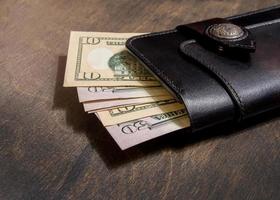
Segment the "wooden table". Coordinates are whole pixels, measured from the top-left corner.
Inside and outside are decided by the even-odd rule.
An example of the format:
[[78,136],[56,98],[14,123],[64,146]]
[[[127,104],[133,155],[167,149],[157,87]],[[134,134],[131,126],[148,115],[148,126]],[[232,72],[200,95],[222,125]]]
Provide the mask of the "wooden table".
[[157,31],[174,28],[176,25],[218,16],[223,17],[274,5],[280,2],[275,0],[237,1],[146,1],[140,0],[128,1],[105,1],[33,0],[2,0],[0,8],[0,63],[1,67],[0,80],[1,95],[0,100],[1,119],[0,124],[0,199],[142,199],[280,199],[280,125],[279,114],[266,118],[231,131],[217,129],[195,134],[191,134],[186,131],[166,136],[138,146],[127,151],[120,151],[114,141],[94,116],[85,114],[82,105],[78,103],[76,88],[62,88],[70,30],[91,31],[139,32]]

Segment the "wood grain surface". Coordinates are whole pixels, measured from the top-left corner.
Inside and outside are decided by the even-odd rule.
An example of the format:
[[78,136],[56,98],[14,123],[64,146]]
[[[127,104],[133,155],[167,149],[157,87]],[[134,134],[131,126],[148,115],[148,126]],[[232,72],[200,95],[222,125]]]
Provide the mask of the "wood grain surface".
[[70,30],[85,31],[148,32],[171,29],[180,24],[218,16],[223,17],[275,5],[280,2],[275,0],[227,1],[218,0],[212,1],[198,0],[180,1],[132,0],[109,1],[99,0],[94,1],[54,0],[0,0],[0,86],[1,90],[0,103],[0,199],[129,199],[239,199],[280,199],[280,124],[279,111],[241,126],[230,129],[223,127],[192,134],[185,130],[156,139],[126,151],[120,151],[114,141],[94,116],[85,114],[82,106],[78,102],[76,89],[62,87]]

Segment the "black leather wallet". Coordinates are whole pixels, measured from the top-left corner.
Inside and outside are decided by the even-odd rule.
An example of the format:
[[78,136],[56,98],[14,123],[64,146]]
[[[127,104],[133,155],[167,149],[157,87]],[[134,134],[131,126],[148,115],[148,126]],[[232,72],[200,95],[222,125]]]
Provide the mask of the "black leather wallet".
[[172,30],[142,35],[130,38],[126,43],[126,47],[147,66],[147,67],[177,98],[185,104],[191,123],[191,127],[193,131],[230,121],[235,121],[240,122],[251,117],[276,108],[280,106],[280,6],[269,8],[223,19],[219,18],[212,19],[190,24],[181,25]]

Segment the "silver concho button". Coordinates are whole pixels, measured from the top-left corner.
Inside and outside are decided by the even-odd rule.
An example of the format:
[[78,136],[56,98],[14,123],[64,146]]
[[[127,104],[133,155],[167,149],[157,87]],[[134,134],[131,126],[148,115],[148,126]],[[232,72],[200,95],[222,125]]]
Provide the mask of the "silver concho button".
[[209,36],[214,37],[220,39],[236,40],[241,39],[245,37],[246,37],[244,30],[238,26],[230,23],[224,23],[220,24],[215,24],[209,27],[206,32]]

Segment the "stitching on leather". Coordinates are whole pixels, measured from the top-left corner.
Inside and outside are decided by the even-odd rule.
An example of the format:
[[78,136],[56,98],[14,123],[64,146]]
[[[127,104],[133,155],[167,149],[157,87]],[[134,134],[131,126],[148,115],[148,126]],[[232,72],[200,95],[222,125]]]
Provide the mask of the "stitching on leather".
[[279,23],[280,22],[280,18],[278,19],[272,20],[265,22],[258,23],[246,26],[244,27],[248,29],[253,29],[261,27],[263,27]]
[[[251,26],[247,26],[247,29],[251,30],[249,29],[255,29],[263,27],[265,27],[280,23],[280,19],[276,19],[278,20],[272,20],[262,23],[257,23],[253,25],[255,26],[249,27]],[[260,24],[259,26],[257,25]]]
[[235,44],[235,46],[240,47],[247,47],[247,48],[251,46],[249,45],[245,45],[239,44]]
[[251,11],[244,13],[229,17],[226,19],[232,20],[244,17],[252,16],[252,15],[266,12],[274,8],[276,8],[276,9],[280,7],[279,5],[275,5],[277,6],[273,6],[269,8],[263,8],[265,9]]

